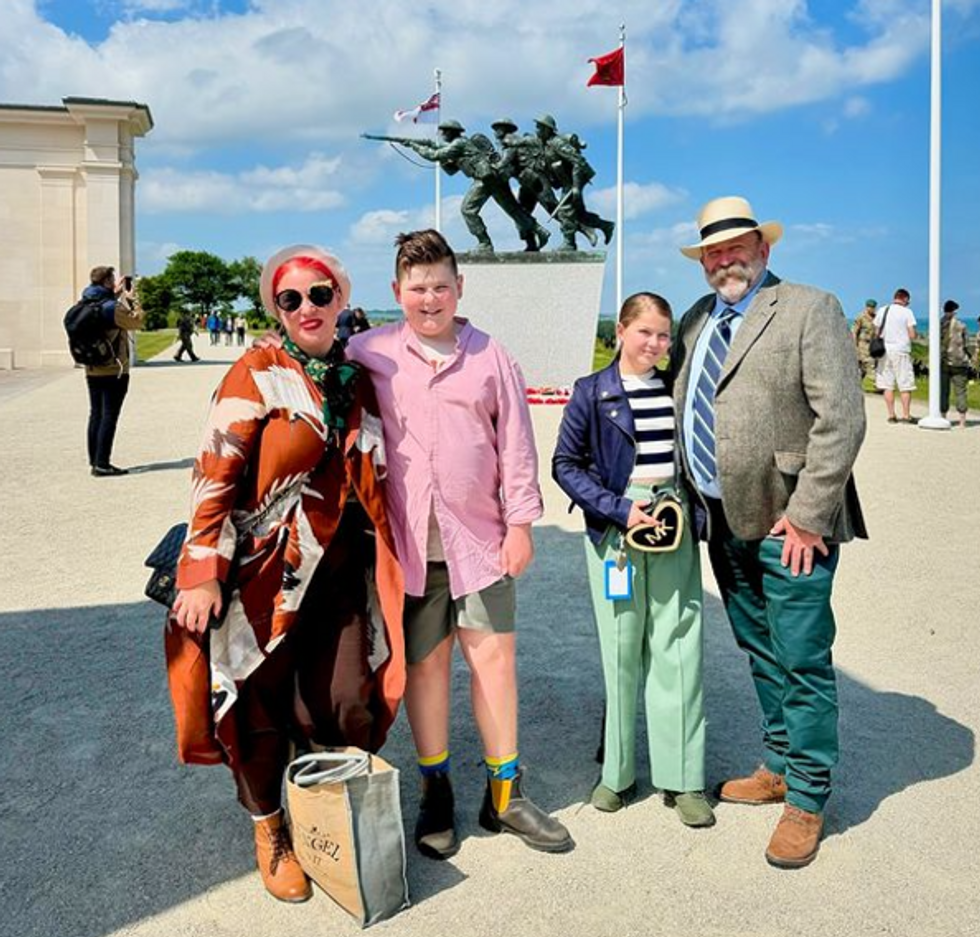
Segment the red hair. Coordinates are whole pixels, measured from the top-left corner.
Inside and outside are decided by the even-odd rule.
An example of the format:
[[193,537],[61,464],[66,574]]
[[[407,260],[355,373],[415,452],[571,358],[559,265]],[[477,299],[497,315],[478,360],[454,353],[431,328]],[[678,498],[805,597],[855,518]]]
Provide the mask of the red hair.
[[277,293],[277,288],[282,278],[288,273],[304,269],[314,269],[332,280],[338,291],[340,290],[340,284],[336,276],[320,259],[304,256],[297,256],[289,259],[277,268],[272,279],[272,293],[274,297]]

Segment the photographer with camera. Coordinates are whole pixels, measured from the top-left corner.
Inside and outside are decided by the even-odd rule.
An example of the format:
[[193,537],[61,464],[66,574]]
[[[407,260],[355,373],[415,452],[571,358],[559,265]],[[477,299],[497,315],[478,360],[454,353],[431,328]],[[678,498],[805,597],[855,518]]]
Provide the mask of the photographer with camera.
[[118,420],[128,388],[132,349],[129,333],[141,328],[144,317],[143,311],[137,309],[131,276],[124,276],[117,282],[114,268],[110,266],[97,266],[90,272],[90,284],[82,293],[82,301],[100,302],[106,330],[105,336],[113,351],[113,361],[103,365],[86,365],[85,370],[90,402],[90,411],[87,434],[88,454],[91,474],[97,478],[127,474],[127,470],[114,466],[110,459]]

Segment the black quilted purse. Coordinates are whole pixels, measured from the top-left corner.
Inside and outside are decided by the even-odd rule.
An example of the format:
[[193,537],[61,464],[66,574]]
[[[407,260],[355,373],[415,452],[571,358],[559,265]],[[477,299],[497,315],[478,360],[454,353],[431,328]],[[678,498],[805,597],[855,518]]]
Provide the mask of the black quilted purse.
[[[176,599],[177,591],[176,584],[178,559],[188,533],[188,523],[182,522],[171,527],[146,559],[144,565],[151,568],[152,572],[144,590],[145,596],[171,609]],[[280,492],[265,506],[242,519],[236,526],[238,530],[236,550],[226,582],[222,584],[223,608],[227,609],[227,601],[232,591],[238,564],[238,551],[245,538],[278,510],[279,506],[301,491],[309,476],[305,473]]]
[[171,527],[146,559],[144,565],[153,569],[144,591],[146,596],[168,608],[172,608],[177,594],[176,584],[177,564],[182,546],[186,538],[188,526],[185,521]]

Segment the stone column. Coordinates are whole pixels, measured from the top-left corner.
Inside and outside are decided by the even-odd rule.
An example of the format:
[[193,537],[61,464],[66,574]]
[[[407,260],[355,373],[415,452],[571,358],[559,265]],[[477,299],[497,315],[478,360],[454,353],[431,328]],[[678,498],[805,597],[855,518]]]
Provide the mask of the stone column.
[[18,346],[27,350],[17,353],[17,367],[69,366],[73,363],[68,351],[62,322],[65,312],[77,298],[73,274],[77,263],[76,250],[77,244],[76,197],[77,171],[72,166],[39,166],[40,250],[30,292],[33,296],[33,316],[23,325],[35,327],[36,334]]

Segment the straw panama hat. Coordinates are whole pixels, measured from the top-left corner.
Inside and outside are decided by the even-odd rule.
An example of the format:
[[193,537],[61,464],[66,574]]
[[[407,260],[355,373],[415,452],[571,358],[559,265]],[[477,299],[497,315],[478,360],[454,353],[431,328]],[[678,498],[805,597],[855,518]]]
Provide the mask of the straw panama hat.
[[260,297],[267,313],[278,321],[279,311],[275,304],[272,288],[272,283],[275,272],[290,259],[297,257],[309,257],[320,261],[331,271],[336,281],[337,289],[345,303],[350,299],[351,287],[348,275],[343,265],[337,257],[320,247],[306,244],[299,244],[283,248],[267,260],[263,268],[260,280]]
[[701,240],[698,244],[680,247],[682,254],[691,259],[699,260],[704,247],[732,239],[753,230],[759,231],[766,243],[772,245],[780,239],[783,233],[783,226],[778,222],[770,221],[759,224],[755,219],[750,203],[742,197],[730,196],[715,199],[707,203],[701,210],[696,221]]

